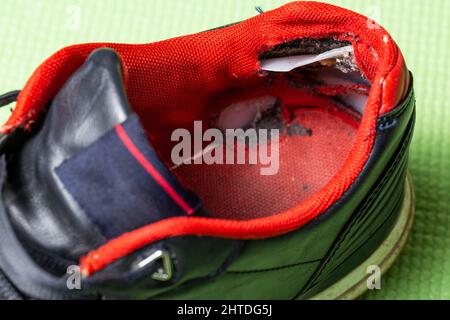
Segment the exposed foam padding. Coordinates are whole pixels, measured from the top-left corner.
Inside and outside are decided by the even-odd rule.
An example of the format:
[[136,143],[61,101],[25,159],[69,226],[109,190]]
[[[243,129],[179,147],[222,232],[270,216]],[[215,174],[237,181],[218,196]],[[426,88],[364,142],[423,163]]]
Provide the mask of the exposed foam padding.
[[307,82],[303,81],[300,85],[307,86],[316,86],[312,90],[335,97],[348,106],[360,114],[363,114],[365,109],[371,84],[365,77],[357,65],[353,46],[349,45],[345,42],[342,42],[331,39],[313,39],[305,38],[286,44],[280,48],[275,48],[261,56],[261,71],[268,72],[274,74],[296,74],[307,78]]
[[320,54],[304,55],[289,56],[277,58],[269,59],[265,60],[261,62],[261,69],[265,71],[280,72],[288,72],[298,68],[302,67],[316,63],[335,63],[339,59],[341,60],[354,59],[354,54],[352,45],[344,47],[333,49]]

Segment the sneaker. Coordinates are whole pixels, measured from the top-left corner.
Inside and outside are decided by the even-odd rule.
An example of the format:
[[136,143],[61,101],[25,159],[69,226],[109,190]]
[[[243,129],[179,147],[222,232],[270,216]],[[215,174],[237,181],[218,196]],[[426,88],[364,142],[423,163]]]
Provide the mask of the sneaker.
[[22,91],[0,96],[3,106],[17,99],[16,107],[4,127],[0,142],[1,199],[0,204],[0,297],[15,299],[118,299],[350,299],[379,286],[380,275],[389,268],[405,243],[413,221],[414,193],[408,171],[408,151],[414,127],[415,107],[412,79],[398,46],[383,28],[362,15],[327,4],[298,1],[240,23],[197,34],[151,44],[140,45],[95,43],[71,46],[58,51],[37,69]]

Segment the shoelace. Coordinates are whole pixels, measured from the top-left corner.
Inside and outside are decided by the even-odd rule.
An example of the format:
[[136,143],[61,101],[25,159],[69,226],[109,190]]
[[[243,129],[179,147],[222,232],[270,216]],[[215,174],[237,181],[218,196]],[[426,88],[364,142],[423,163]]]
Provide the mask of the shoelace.
[[[18,91],[13,91],[0,95],[0,108],[2,108],[16,101],[20,93],[20,91],[16,90]],[[5,146],[8,140],[8,134],[6,134],[0,133],[0,154],[3,153],[4,146]]]
[[3,107],[11,103],[16,101],[20,91],[13,91],[0,95],[0,107]]

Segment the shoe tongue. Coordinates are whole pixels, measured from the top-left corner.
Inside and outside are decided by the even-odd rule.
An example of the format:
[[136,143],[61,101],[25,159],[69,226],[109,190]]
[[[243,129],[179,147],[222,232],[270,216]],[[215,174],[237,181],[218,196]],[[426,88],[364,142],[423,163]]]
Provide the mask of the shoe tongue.
[[[88,146],[77,151],[56,168],[56,173],[65,188],[106,238],[110,239],[148,224],[173,216],[191,215],[199,209],[200,201],[196,196],[184,189],[163,163],[149,142],[145,132],[136,114],[132,113],[123,90],[119,59],[116,53],[107,48],[93,53],[87,63],[87,67],[91,69],[92,77],[90,85],[86,86],[86,92],[80,94],[89,97],[79,106],[73,106],[73,112],[82,112],[83,125],[78,120],[71,123],[87,126],[80,133],[84,136],[90,136],[89,130],[95,130],[95,137],[88,138],[89,143],[80,143]],[[71,136],[81,140],[79,127],[75,126]],[[97,79],[108,82],[100,84]],[[53,110],[58,113],[56,105]],[[110,76],[105,78],[105,72]]]
[[[8,208],[19,230],[29,241],[47,249],[60,252],[65,256],[74,257],[100,243],[141,227],[169,217],[191,215],[200,208],[201,202],[196,196],[182,186],[165,166],[149,142],[137,116],[131,111],[123,86],[120,59],[113,50],[102,49],[93,53],[86,62],[68,81],[54,99],[40,129],[24,146],[11,169],[16,176],[8,182],[6,190]],[[93,235],[100,233],[100,237]]]
[[149,144],[138,119],[135,115],[131,115],[125,122],[117,125],[98,140],[82,151],[64,162],[56,169],[56,173],[67,190],[105,237],[111,239],[138,228],[172,216],[192,215],[199,207],[200,201],[194,195],[183,188],[161,161],[155,151]]

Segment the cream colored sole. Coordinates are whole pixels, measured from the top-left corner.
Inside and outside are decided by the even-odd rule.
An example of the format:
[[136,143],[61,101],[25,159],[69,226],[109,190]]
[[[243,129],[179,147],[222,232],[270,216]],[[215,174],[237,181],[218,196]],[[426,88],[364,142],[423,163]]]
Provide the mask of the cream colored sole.
[[415,197],[411,175],[408,174],[406,181],[404,202],[402,208],[399,218],[390,234],[376,251],[365,261],[358,267],[334,285],[313,297],[311,300],[350,300],[358,298],[368,290],[367,280],[369,276],[366,269],[370,266],[378,266],[383,274],[391,267],[405,245],[410,231],[412,227],[415,210]]

